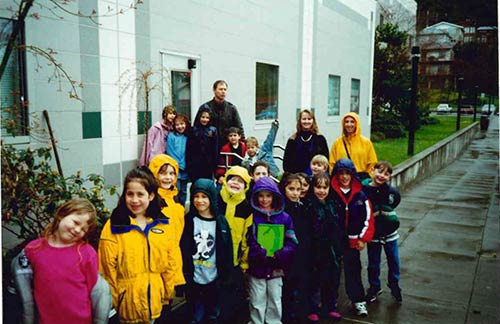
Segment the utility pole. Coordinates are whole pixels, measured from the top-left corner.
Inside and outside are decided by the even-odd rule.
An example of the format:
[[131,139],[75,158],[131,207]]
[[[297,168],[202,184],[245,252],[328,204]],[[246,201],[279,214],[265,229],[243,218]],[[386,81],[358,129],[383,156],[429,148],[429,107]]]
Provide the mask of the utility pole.
[[408,148],[408,155],[410,156],[414,154],[414,143],[416,126],[417,112],[417,102],[418,80],[418,66],[420,54],[420,50],[419,46],[413,46],[411,51],[412,59],[412,79],[411,96],[409,116],[409,125]]
[[457,82],[458,100],[457,116],[456,125],[456,130],[457,132],[460,128],[461,109],[462,93],[462,85],[464,78],[459,76]]
[[478,90],[479,86],[477,85],[475,85],[474,88],[474,107],[473,122],[477,121],[476,120],[477,108],[477,102]]

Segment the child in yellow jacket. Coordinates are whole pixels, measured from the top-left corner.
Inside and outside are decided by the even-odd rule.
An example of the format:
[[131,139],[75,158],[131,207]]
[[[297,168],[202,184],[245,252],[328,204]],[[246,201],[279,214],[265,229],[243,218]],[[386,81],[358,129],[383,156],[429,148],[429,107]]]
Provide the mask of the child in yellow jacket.
[[[185,209],[178,199],[178,193],[177,182],[179,171],[178,162],[167,154],[159,154],[154,157],[149,164],[149,168],[155,177],[158,184],[158,193],[165,203],[161,211],[168,217],[173,230],[176,244],[173,253],[176,260],[176,265],[175,274],[173,280],[173,285],[178,286],[186,284],[182,269],[182,256],[180,248],[180,241],[184,229],[185,215]],[[173,295],[169,298],[173,300]]]
[[121,197],[109,220],[105,224],[101,234],[98,251],[99,261],[99,270],[110,286],[113,300],[113,307],[118,313],[120,323],[149,323],[160,317],[164,305],[167,304],[174,288],[172,279],[176,268],[176,261],[172,253],[176,244],[169,224],[169,220],[161,211],[160,203],[158,198],[156,181],[150,170],[145,167],[141,167],[131,170],[126,176]]

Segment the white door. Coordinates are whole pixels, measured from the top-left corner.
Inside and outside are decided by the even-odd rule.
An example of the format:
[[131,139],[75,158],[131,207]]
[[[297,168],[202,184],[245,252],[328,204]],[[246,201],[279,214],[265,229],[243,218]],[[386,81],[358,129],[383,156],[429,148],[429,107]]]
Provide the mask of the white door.
[[162,65],[164,69],[164,80],[163,84],[164,88],[164,105],[169,104],[173,104],[176,108],[177,112],[187,115],[192,123],[200,103],[200,65],[201,61],[199,55],[194,55],[187,53],[180,53],[173,51],[162,51],[161,54]]

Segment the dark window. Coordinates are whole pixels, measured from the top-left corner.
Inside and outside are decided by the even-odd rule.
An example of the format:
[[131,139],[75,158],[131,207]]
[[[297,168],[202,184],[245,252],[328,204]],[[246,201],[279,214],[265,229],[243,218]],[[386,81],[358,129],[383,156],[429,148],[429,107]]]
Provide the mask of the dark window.
[[278,92],[279,70],[279,66],[261,63],[256,63],[256,103],[255,108],[256,120],[275,120],[278,116]]
[[[11,52],[4,71],[0,81],[0,94],[2,129],[2,137],[7,136],[24,136],[28,135],[27,124],[28,126],[28,101],[26,87],[25,56],[25,51],[20,49],[20,45],[24,45],[24,26],[21,26],[21,30],[15,41],[14,47]],[[7,42],[11,35],[16,21],[10,19],[0,18],[0,56],[2,59],[6,53]]]
[[191,121],[191,72],[187,71],[171,71],[172,95],[172,104],[175,106],[177,113],[181,113],[186,115]]

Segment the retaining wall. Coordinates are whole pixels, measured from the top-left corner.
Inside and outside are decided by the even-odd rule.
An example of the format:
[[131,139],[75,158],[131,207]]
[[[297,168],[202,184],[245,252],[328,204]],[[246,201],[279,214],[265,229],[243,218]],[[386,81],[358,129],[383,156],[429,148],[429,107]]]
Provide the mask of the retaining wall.
[[468,146],[479,130],[479,122],[476,122],[421,152],[415,155],[411,158],[397,165],[394,169],[391,184],[396,187],[399,191],[403,191],[415,183],[424,179],[446,166],[455,160],[464,150]]

